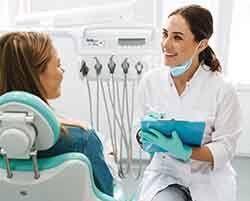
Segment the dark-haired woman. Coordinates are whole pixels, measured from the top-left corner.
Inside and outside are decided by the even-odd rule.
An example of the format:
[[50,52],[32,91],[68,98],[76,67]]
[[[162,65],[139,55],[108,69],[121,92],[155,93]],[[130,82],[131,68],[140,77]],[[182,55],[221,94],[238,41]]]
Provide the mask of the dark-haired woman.
[[162,29],[162,40],[161,45],[164,58],[164,66],[153,69],[144,75],[140,83],[138,95],[137,118],[139,120],[152,111],[164,113],[166,119],[173,119],[191,121],[205,121],[206,127],[201,147],[192,147],[184,144],[175,132],[169,139],[158,131],[152,130],[153,133],[142,132],[139,134],[141,143],[148,140],[166,150],[166,152],[155,152],[151,161],[144,174],[141,193],[140,200],[145,201],[161,201],[165,200],[170,201],[226,201],[236,201],[236,190],[235,173],[230,163],[235,154],[237,141],[241,131],[241,113],[236,91],[229,82],[224,79],[221,73],[222,68],[214,52],[209,45],[209,40],[213,32],[213,20],[210,12],[206,9],[198,5],[190,5],[178,9],[174,11],[169,15],[167,20]]

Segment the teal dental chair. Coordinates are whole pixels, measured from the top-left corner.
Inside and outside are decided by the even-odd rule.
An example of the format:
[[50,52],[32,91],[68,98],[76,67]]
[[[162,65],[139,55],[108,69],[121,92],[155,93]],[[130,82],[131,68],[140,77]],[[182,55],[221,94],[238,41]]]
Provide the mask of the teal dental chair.
[[59,137],[60,131],[60,126],[56,118],[50,108],[39,98],[26,92],[14,91],[0,96],[0,200],[7,201],[116,201],[127,201],[123,192],[118,184],[114,184],[114,196],[110,197],[97,189],[94,183],[91,164],[86,156],[80,153],[68,153],[48,158],[37,159],[36,154],[38,150],[44,150],[48,149],[56,143]]

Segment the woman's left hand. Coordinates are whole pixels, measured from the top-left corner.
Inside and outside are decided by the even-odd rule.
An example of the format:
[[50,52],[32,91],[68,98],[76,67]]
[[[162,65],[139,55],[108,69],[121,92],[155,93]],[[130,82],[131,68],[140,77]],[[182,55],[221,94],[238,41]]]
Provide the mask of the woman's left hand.
[[192,149],[190,146],[183,144],[176,131],[173,131],[171,137],[168,137],[163,134],[160,132],[154,129],[149,129],[150,132],[141,132],[141,139],[142,143],[151,143],[156,145],[160,147],[168,152],[175,157],[184,161],[185,161],[189,160],[192,154]]

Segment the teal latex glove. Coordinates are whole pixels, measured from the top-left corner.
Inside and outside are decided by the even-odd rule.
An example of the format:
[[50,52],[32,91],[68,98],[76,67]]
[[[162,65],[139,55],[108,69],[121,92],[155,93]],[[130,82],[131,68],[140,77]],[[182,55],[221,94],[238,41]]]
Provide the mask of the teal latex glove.
[[156,145],[162,149],[165,150],[171,154],[175,157],[184,161],[185,161],[189,160],[192,154],[192,149],[190,146],[183,144],[176,131],[173,131],[171,137],[166,137],[165,135],[158,131],[154,129],[149,129],[150,133],[148,132],[142,132],[141,135],[141,139],[142,143],[151,143]]
[[144,151],[148,153],[150,153],[148,154],[152,157],[153,156],[155,152],[166,152],[166,150],[161,148],[161,147],[157,145],[147,141],[147,139],[144,139],[142,135],[143,132],[141,132],[140,135],[140,140],[142,144],[142,146],[141,146]]
[[[150,143],[148,143],[145,139],[144,141],[140,140],[142,143],[142,149],[147,152],[148,152],[151,157],[153,156],[155,152],[166,152],[165,150],[158,146],[154,144]],[[157,122],[158,120],[163,118],[165,114],[163,113],[152,111],[150,112],[148,112],[143,119],[145,121],[155,121]],[[141,133],[140,135],[140,139],[142,139]]]

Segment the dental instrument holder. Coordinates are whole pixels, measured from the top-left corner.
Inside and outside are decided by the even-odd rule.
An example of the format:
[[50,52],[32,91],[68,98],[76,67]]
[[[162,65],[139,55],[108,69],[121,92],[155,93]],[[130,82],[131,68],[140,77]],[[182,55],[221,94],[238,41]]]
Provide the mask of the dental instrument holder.
[[83,77],[87,76],[87,75],[89,71],[89,69],[85,61],[83,60],[81,60],[81,65],[80,72],[83,76]]
[[130,66],[128,62],[128,58],[126,57],[122,63],[121,66],[125,75],[128,73],[129,66]]
[[135,64],[135,68],[136,70],[138,75],[141,75],[143,68],[143,64],[139,61]]
[[[131,132],[128,123],[132,124],[134,116],[133,112],[135,95],[139,82],[143,73],[160,61],[160,56],[158,52],[158,39],[156,39],[156,31],[154,27],[150,26],[132,24],[130,25],[126,23],[125,26],[115,25],[102,26],[98,25],[90,26],[85,27],[80,33],[79,52],[80,57],[84,59],[89,69],[89,71],[86,77],[88,81],[96,82],[98,80],[101,86],[107,86],[110,104],[103,104],[115,108],[113,114],[109,111],[111,119],[115,119],[115,123],[111,127],[117,140],[124,139],[122,157],[118,157],[118,161],[127,161],[131,160],[128,156],[130,151],[126,151],[128,144],[128,137]],[[130,121],[126,120],[127,116],[125,113],[126,98],[120,103],[124,102],[124,115],[119,115],[118,90],[124,90],[126,94],[128,94],[131,110]],[[146,153],[141,152],[143,156],[134,151],[133,154],[133,160],[149,159]],[[92,57],[96,57],[103,67],[103,68],[99,76],[97,76],[96,69],[96,60]],[[133,150],[139,149],[136,143],[132,140]],[[114,149],[118,156],[122,149],[121,150],[118,144],[118,149]],[[105,125],[102,129],[106,128],[105,118],[104,115],[101,119]],[[97,96],[95,96],[93,102],[97,101]],[[122,121],[120,117],[120,116],[124,116]],[[102,90],[105,94],[106,90]],[[121,124],[124,120],[124,125]],[[127,142],[125,144],[125,137]],[[128,82],[125,85],[124,82]],[[110,130],[109,133],[113,133]],[[93,90],[98,90],[94,88]]]
[[169,120],[164,119],[154,120],[147,120],[147,119],[141,121],[141,130],[146,132],[150,132],[149,128],[150,129],[155,129],[167,136],[165,137],[170,137],[173,131],[176,131],[181,139],[183,143],[192,146],[201,146],[205,128],[205,122],[195,122],[187,121],[173,120],[175,119]]
[[[19,115],[19,116],[18,120],[14,119],[17,118],[14,113],[4,113],[0,115],[0,123],[4,124],[2,125],[9,124],[15,124],[17,129],[21,129],[23,125],[27,125],[28,123],[32,128],[32,124],[34,123],[34,115],[29,113],[30,114]],[[32,164],[34,173],[34,178],[37,179],[40,177],[40,176],[37,159],[37,150],[35,150],[36,139],[35,137],[33,142],[32,143],[32,146],[30,151],[22,156],[23,157],[17,156],[15,158],[15,154],[10,158],[17,159],[27,159],[27,158],[32,160]],[[11,170],[10,159],[8,156],[7,152],[1,146],[0,148],[0,154],[3,158],[6,166],[7,178],[9,178],[9,179],[13,177],[13,174]],[[7,133],[11,134],[15,134],[7,131],[6,135],[7,135]],[[34,134],[32,135],[36,136],[35,130],[34,128]],[[9,117],[9,118],[9,119],[4,117],[7,116]],[[12,117],[13,115],[13,118],[10,118],[10,117]]]
[[107,64],[110,74],[114,74],[115,68],[116,68],[116,64],[113,60],[114,55],[112,55],[109,59],[109,63]]
[[97,57],[94,57],[94,58],[96,62],[96,65],[95,63],[94,67],[96,71],[97,76],[99,76],[101,72],[102,68],[102,64],[100,62]]

